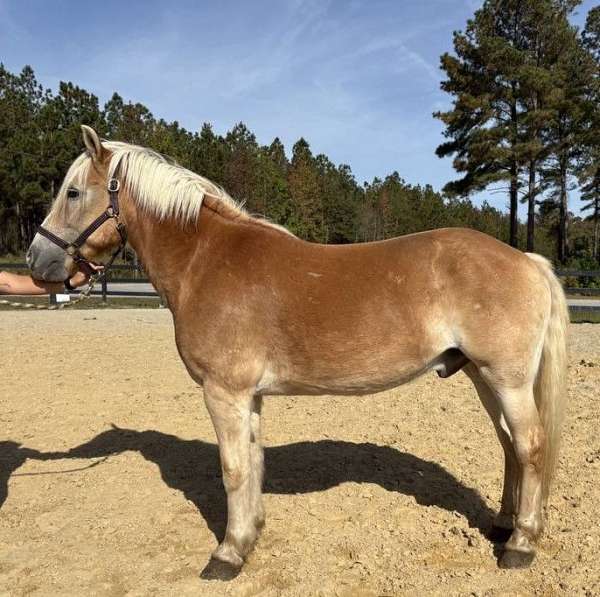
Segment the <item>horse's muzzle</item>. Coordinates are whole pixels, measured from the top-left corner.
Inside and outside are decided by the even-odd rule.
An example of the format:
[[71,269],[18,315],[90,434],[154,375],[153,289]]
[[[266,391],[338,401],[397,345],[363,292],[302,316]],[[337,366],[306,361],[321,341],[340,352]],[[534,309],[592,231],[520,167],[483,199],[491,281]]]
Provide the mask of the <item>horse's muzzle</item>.
[[40,235],[36,234],[27,252],[26,260],[34,278],[50,282],[60,282],[64,280],[68,277],[68,272],[65,265],[66,256],[64,251]]

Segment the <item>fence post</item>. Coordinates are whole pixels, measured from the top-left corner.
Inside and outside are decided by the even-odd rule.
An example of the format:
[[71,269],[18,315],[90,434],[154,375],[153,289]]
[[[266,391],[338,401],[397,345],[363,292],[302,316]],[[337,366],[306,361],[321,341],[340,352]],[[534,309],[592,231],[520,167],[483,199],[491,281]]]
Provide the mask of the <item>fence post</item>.
[[57,303],[56,294],[52,293],[49,296],[49,304],[52,305],[56,305]]
[[107,302],[107,284],[106,275],[103,275],[101,281],[102,298],[102,302],[105,303]]

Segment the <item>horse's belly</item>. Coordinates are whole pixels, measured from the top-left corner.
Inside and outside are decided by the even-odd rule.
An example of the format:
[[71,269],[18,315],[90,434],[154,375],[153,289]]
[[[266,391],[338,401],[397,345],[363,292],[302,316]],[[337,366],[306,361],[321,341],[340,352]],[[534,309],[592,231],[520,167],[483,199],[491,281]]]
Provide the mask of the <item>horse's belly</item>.
[[357,395],[374,393],[390,389],[406,383],[422,374],[431,368],[429,361],[418,364],[414,364],[392,368],[385,371],[368,371],[359,369],[351,372],[340,372],[336,374],[335,370],[325,372],[321,370],[283,373],[277,373],[267,370],[258,384],[257,393],[265,395],[313,395],[332,394]]
[[432,332],[424,325],[403,325],[390,321],[386,327],[350,325],[346,326],[357,331],[351,335],[340,332],[334,333],[309,334],[300,340],[283,344],[283,348],[271,353],[257,390],[264,394],[343,394],[354,395],[374,393],[396,387],[417,377],[435,366],[440,355],[452,345],[451,334],[445,326],[437,325]]

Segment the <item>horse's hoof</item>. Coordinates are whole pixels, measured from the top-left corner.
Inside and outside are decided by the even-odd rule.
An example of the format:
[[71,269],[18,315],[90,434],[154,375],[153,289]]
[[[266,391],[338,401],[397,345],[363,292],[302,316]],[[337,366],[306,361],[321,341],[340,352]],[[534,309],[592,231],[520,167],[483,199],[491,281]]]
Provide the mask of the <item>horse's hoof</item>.
[[535,552],[525,552],[507,549],[503,554],[499,562],[499,567],[505,569],[517,569],[528,568],[532,563],[535,556]]
[[231,563],[220,560],[212,556],[200,575],[200,577],[205,580],[215,580],[228,581],[232,580],[238,576],[241,570],[241,566],[235,566]]
[[489,540],[494,543],[506,543],[514,530],[493,525],[487,535]]

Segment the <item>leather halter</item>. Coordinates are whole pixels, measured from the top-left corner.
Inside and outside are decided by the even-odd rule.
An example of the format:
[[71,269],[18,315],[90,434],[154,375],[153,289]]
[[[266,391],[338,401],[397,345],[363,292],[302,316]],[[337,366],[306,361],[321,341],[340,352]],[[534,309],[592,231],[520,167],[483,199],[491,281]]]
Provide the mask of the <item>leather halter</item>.
[[104,272],[110,267],[120,251],[125,247],[127,239],[126,227],[119,220],[119,209],[118,194],[120,187],[120,181],[116,178],[111,178],[108,182],[107,188],[109,195],[110,203],[106,210],[86,227],[73,242],[68,242],[61,238],[42,226],[39,226],[37,233],[43,236],[62,249],[77,263],[78,267],[88,275],[91,275],[94,271],[89,260],[82,255],[80,250],[91,235],[106,222],[110,220],[114,220],[121,240],[119,246],[113,254],[104,268]]

